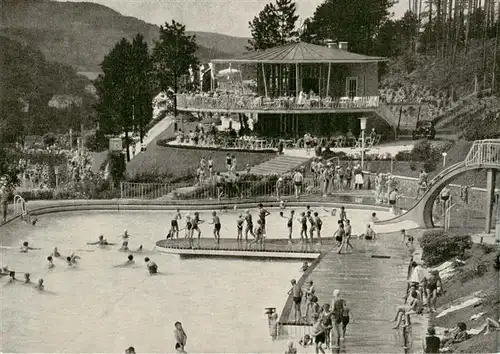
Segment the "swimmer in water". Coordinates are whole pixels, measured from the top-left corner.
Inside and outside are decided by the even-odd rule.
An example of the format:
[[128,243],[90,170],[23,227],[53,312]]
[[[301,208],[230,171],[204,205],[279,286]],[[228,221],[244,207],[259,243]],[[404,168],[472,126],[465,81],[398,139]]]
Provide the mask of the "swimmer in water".
[[116,267],[125,267],[130,266],[135,264],[134,257],[132,254],[129,254],[126,261],[122,264],[115,266]]
[[301,268],[300,267],[300,271],[304,272],[308,270],[309,267],[308,262],[304,262]]
[[328,213],[329,216],[335,217],[337,213],[337,209],[333,208],[332,210],[327,210],[329,209],[324,208],[324,211]]
[[129,250],[128,243],[129,242],[125,240],[125,241],[122,242],[122,246],[120,247],[119,251],[128,252]]
[[155,262],[151,260],[147,257],[143,260],[145,260],[146,264],[147,267],[150,275],[153,275],[158,273],[158,267]]
[[57,247],[54,247],[54,249],[52,253],[52,256],[56,258],[59,258],[61,255],[58,251]]
[[15,275],[16,275],[15,271],[10,271],[9,274],[9,279],[8,283],[11,284],[9,283],[14,283],[19,280],[17,279],[16,279]]
[[371,216],[370,221],[374,223],[375,222],[379,221],[379,220],[375,212],[373,212]]
[[44,281],[43,279],[39,279],[38,282],[37,286],[36,284],[36,289],[40,291],[44,291]]
[[286,201],[282,200],[280,202],[280,209],[284,210],[286,207]]
[[21,253],[27,253],[29,249],[30,250],[40,250],[40,248],[36,248],[30,247],[28,242],[26,240],[21,247],[20,250]]
[[130,237],[129,233],[128,235],[128,230],[126,229],[125,228],[124,233],[122,236],[123,239],[129,239]]
[[66,261],[68,266],[71,267],[75,266],[74,265],[73,261],[72,263],[72,259],[69,255],[67,258],[66,256]]
[[105,239],[103,235],[100,235],[98,239],[98,241],[94,242],[88,242],[87,245],[96,245],[103,246],[114,245],[114,243],[110,243]]
[[5,276],[10,275],[10,271],[11,272],[8,268],[9,267],[5,265],[5,266],[2,267],[0,271],[0,276]]
[[239,214],[239,215],[236,221],[237,231],[237,241],[242,241],[243,235],[243,225],[245,220],[242,214]]
[[55,266],[53,262],[53,258],[52,256],[48,256],[47,258],[48,264],[48,269],[53,269]]
[[25,273],[24,276],[24,284],[31,284],[30,273]]

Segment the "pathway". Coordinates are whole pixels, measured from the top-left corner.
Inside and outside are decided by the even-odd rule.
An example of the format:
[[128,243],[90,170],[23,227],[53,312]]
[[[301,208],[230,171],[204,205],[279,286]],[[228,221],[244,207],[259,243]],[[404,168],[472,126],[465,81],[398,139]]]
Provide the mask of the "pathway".
[[[403,340],[400,332],[392,329],[396,306],[401,305],[406,288],[406,281],[408,258],[404,247],[399,240],[399,233],[381,235],[379,240],[372,242],[361,240],[354,240],[353,244],[356,251],[350,254],[338,255],[335,250],[328,252],[310,274],[304,276],[301,280],[305,282],[313,280],[320,305],[331,302],[333,290],[340,289],[342,297],[346,300],[351,312],[351,318],[344,346],[348,352],[356,353],[367,352],[385,353],[402,351]],[[292,299],[288,298],[281,316],[281,323],[293,322],[293,313],[291,313]],[[374,258],[374,256],[388,256],[391,258]]]
[[[149,146],[149,144],[155,140],[160,134],[168,129],[175,120],[174,120],[173,116],[168,115],[156,124],[148,131],[144,137],[143,142],[145,146]],[[141,150],[140,142],[137,142],[136,147],[135,156],[133,153],[133,149],[131,145],[129,148],[131,160],[140,154]]]

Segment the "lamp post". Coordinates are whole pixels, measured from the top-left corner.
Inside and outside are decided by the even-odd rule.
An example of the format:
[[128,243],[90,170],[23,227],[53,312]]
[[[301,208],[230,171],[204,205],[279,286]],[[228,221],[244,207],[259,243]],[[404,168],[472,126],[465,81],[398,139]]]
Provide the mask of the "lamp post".
[[361,168],[363,171],[364,165],[364,160],[365,140],[365,134],[367,118],[366,117],[362,117],[358,119],[360,120],[361,135],[361,159]]
[[447,166],[446,165],[446,159],[447,153],[445,152],[442,153],[443,159],[443,167]]
[[55,180],[55,185],[56,189],[58,189],[59,181],[59,166],[54,166]]

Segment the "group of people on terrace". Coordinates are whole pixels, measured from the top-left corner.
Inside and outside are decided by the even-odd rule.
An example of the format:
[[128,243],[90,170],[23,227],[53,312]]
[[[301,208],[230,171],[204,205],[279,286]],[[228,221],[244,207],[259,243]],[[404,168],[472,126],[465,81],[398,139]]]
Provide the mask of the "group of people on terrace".
[[344,97],[336,98],[329,96],[321,97],[313,91],[306,92],[302,90],[297,94],[285,92],[277,97],[262,96],[257,93],[246,94],[240,90],[217,90],[208,92],[185,92],[177,95],[177,103],[179,107],[192,108],[233,109],[318,109],[351,108],[359,108],[378,107],[379,101],[379,96],[365,97]]

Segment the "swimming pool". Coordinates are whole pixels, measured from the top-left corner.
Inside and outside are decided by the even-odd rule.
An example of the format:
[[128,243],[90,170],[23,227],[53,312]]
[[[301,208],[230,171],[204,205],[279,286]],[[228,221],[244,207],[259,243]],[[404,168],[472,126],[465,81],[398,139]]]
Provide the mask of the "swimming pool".
[[[131,345],[141,352],[172,352],[175,344],[173,336],[173,323],[181,320],[188,334],[187,350],[191,352],[283,352],[283,342],[272,342],[269,336],[264,307],[276,307],[279,313],[285,302],[290,279],[300,277],[299,263],[210,259],[181,259],[176,256],[152,252],[155,242],[164,236],[170,224],[172,211],[89,212],[85,211],[40,216],[36,228],[17,221],[0,228],[2,238],[1,263],[20,273],[30,272],[34,281],[43,276],[47,292],[39,293],[30,287],[19,284],[3,286],[1,295],[2,307],[2,352],[121,352]],[[144,254],[136,256],[136,266],[131,268],[113,268],[126,260],[127,253],[117,252],[118,246],[101,249],[85,244],[103,233],[110,242],[121,243],[120,235],[126,227],[131,235],[130,244],[131,249],[144,245]],[[69,268],[61,261],[55,260],[56,268],[48,271],[46,258],[55,245],[64,256],[75,250],[82,258],[77,268]],[[286,238],[285,219],[280,218],[277,210],[271,209],[267,230],[270,238]],[[221,214],[222,227],[221,238],[235,238],[235,219],[240,211],[229,211]],[[362,232],[371,212],[367,210],[348,210],[348,216],[352,219],[354,233]],[[143,260],[147,255],[158,264],[161,275],[149,277]],[[16,248],[25,240],[43,250],[20,254]],[[324,234],[330,236],[337,219],[324,217]],[[211,237],[211,225],[202,225],[203,237]],[[380,227],[378,232],[401,228],[401,224]],[[209,221],[210,212],[205,210],[200,216]],[[377,212],[382,219],[384,212]]]

